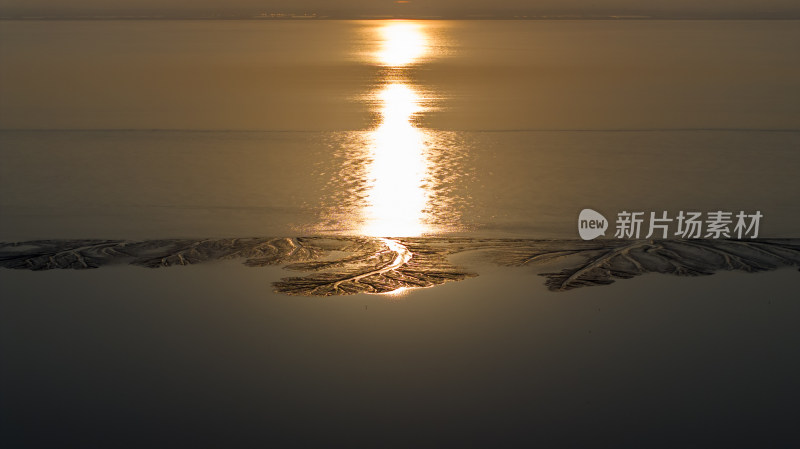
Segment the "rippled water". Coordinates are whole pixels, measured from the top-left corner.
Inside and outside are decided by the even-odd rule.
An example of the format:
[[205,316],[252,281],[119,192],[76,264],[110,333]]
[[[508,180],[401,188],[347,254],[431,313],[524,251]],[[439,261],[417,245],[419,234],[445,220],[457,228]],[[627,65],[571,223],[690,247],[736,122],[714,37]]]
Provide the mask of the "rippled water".
[[98,22],[3,22],[0,119],[3,162],[0,171],[0,234],[4,240],[75,237],[134,238],[333,234],[404,237],[443,234],[574,238],[576,213],[587,206],[611,215],[622,210],[762,210],[762,237],[793,237],[800,223],[798,167],[800,140],[800,58],[794,48],[800,33],[794,23],[762,22],[333,21],[329,22]]

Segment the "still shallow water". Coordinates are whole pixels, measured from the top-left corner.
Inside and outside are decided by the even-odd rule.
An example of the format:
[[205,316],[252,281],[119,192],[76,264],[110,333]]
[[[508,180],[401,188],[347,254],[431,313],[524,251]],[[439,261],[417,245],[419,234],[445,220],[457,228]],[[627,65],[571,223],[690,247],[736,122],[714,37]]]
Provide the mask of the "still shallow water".
[[245,268],[235,262],[154,270],[127,268],[39,272],[0,270],[0,283],[13,293],[0,301],[0,351],[7,366],[0,375],[7,387],[0,408],[8,416],[0,424],[6,440],[16,447],[80,446],[85,447],[305,447],[344,444],[351,447],[527,447],[539,444],[559,448],[607,446],[672,448],[690,442],[699,447],[796,446],[798,357],[800,303],[785,293],[796,285],[797,271],[750,274],[725,273],[703,278],[642,277],[607,287],[555,294],[545,291],[535,277],[507,269],[417,292],[397,300],[361,295],[332,298],[299,298],[271,293],[268,282],[286,274],[277,268]]

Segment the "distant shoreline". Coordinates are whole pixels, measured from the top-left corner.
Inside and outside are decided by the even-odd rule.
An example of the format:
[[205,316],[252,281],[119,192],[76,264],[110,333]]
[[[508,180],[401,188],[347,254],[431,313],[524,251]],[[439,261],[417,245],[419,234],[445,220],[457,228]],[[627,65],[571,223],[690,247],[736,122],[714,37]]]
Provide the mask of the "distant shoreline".
[[795,14],[788,16],[757,16],[753,17],[741,16],[720,17],[714,16],[707,17],[697,16],[656,16],[634,15],[586,16],[555,15],[551,16],[482,16],[402,16],[380,15],[359,16],[283,15],[274,17],[270,16],[206,16],[107,16],[103,15],[47,16],[0,16],[0,21],[177,21],[299,21],[374,20],[421,20],[506,21],[795,21],[800,20],[800,14]]

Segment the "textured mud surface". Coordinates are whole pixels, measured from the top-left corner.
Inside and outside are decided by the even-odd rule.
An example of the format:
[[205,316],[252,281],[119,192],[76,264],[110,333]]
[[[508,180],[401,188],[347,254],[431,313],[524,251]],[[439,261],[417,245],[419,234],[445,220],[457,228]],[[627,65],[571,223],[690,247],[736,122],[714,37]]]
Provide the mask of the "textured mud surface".
[[[562,291],[580,287],[604,285],[646,273],[660,273],[687,276],[709,275],[721,270],[764,271],[785,267],[800,267],[800,239],[746,240],[602,240],[588,242],[573,240],[540,240],[435,238],[297,237],[188,240],[178,239],[140,241],[108,240],[45,240],[0,244],[0,266],[12,269],[40,270],[55,269],[88,269],[115,264],[127,264],[151,268],[195,264],[213,260],[242,259],[247,266],[281,265],[302,275],[284,278],[274,284],[276,291],[289,294],[324,296],[360,293],[385,293],[404,288],[429,287],[478,275],[449,262],[448,256],[470,252],[478,259],[504,266],[539,266],[545,268],[546,286],[553,291]],[[554,265],[558,265],[557,271],[546,271]]]

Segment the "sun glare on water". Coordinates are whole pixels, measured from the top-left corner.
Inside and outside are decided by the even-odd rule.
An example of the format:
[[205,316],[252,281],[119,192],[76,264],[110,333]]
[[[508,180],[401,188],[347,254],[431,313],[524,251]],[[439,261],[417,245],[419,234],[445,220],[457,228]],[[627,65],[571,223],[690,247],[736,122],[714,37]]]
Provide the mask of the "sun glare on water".
[[428,46],[426,33],[425,35],[420,24],[409,22],[391,22],[381,28],[380,32],[382,40],[382,45],[378,53],[378,59],[384,65],[391,67],[401,67],[411,64],[415,62],[425,55]]
[[377,94],[381,104],[382,122],[371,134],[371,162],[368,173],[368,184],[367,207],[365,211],[365,234],[375,236],[411,236],[423,234],[426,230],[423,222],[424,212],[428,199],[428,194],[423,186],[427,173],[427,164],[425,153],[424,133],[413,125],[412,120],[414,114],[421,110],[418,94],[408,85],[396,83],[387,85]]
[[370,163],[368,169],[366,206],[363,211],[363,234],[373,236],[419,236],[429,231],[424,221],[426,208],[429,201],[429,193],[424,185],[429,171],[424,131],[414,125],[414,117],[423,110],[423,99],[404,74],[404,67],[415,62],[427,52],[427,39],[421,25],[417,23],[392,21],[378,29],[381,45],[377,58],[382,64],[392,68],[393,72],[382,84],[373,97],[381,118],[377,127],[369,133],[370,151]]

